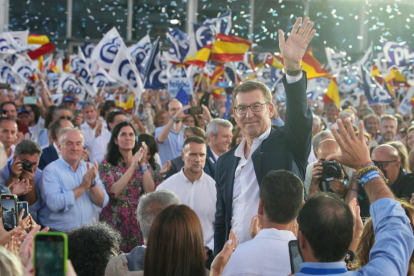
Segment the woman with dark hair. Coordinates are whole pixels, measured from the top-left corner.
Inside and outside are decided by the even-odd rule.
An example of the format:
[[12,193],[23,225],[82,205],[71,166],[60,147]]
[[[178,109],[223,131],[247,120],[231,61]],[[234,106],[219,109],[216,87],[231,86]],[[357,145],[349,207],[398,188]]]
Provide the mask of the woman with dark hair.
[[146,158],[148,148],[144,142],[140,148],[135,130],[131,124],[126,122],[120,122],[114,129],[108,146],[106,159],[103,160],[99,167],[99,174],[102,181],[110,198],[108,205],[101,212],[100,219],[109,223],[112,227],[120,232],[123,238],[119,249],[124,252],[129,252],[135,247],[143,244],[143,240],[141,232],[137,222],[135,213],[139,202],[139,198],[144,194],[155,190],[155,184],[152,178],[152,169],[148,164]]
[[152,224],[148,239],[144,265],[145,269],[143,275],[148,276],[203,276],[207,275],[205,267],[205,257],[203,236],[200,222],[198,217],[192,209],[185,205],[171,205],[160,212],[155,218]]

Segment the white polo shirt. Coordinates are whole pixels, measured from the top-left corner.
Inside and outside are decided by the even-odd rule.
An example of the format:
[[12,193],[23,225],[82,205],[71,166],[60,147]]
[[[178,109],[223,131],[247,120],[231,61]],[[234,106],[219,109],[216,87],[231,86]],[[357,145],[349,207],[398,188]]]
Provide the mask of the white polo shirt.
[[171,190],[179,197],[181,204],[184,204],[190,207],[199,217],[203,232],[204,244],[212,250],[214,247],[214,227],[216,208],[216,204],[217,194],[214,179],[203,172],[200,178],[194,182],[190,182],[184,174],[182,168],[178,173],[174,174],[157,187],[156,190]]
[[291,273],[289,252],[288,245],[289,241],[297,239],[291,231],[279,230],[272,228],[268,229],[263,229],[251,240],[239,245],[229,260],[221,275],[226,276],[246,275],[253,276],[286,276]]

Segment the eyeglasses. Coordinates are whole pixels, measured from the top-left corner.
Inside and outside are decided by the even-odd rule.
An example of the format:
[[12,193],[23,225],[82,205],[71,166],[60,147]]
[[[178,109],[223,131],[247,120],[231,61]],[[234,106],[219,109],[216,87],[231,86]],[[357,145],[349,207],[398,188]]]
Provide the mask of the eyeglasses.
[[268,103],[255,103],[255,104],[248,106],[239,106],[233,109],[240,115],[245,115],[247,112],[249,107],[252,111],[253,112],[259,112],[263,109],[263,105],[270,104]]
[[375,166],[376,166],[381,169],[382,168],[386,168],[389,164],[390,163],[396,162],[399,160],[385,161],[376,161],[372,160]]
[[70,121],[71,120],[73,119],[69,116],[62,116],[58,119],[65,119]]

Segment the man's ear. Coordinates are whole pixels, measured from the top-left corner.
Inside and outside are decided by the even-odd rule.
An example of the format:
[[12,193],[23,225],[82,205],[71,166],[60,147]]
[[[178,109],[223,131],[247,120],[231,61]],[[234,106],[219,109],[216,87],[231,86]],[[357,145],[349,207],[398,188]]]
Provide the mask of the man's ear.
[[275,112],[275,107],[272,101],[270,104],[269,102],[269,108],[268,106],[269,110],[269,118],[272,118]]
[[61,146],[59,142],[56,142],[57,146],[59,151],[61,151]]
[[185,157],[184,159],[185,155],[184,152],[181,152],[181,156],[183,161],[185,162]]
[[264,216],[264,211],[263,200],[261,199],[259,199],[258,214],[258,215],[263,216]]

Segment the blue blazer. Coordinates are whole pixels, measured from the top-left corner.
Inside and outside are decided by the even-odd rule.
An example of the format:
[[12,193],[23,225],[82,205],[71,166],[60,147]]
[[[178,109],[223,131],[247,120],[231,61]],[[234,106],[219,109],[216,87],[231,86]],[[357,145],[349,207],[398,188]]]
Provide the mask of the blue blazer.
[[40,158],[38,167],[42,170],[50,163],[58,159],[59,159],[58,154],[53,144],[44,149],[42,154]]
[[[214,180],[215,176],[216,168],[216,163],[217,161],[214,156],[209,146],[207,146],[207,153],[205,165],[203,169],[205,173],[212,177]],[[179,156],[175,158],[171,160],[170,159],[171,165],[170,170],[167,172],[166,177],[167,178],[178,172],[182,169],[184,165],[184,161],[183,161],[181,156]]]
[[[312,126],[312,113],[308,107],[306,91],[307,83],[306,73],[303,70],[303,76],[301,80],[292,84],[287,84],[285,75],[283,78],[283,83],[286,90],[286,118],[285,125],[276,129],[272,128],[269,137],[261,143],[257,149],[253,152],[252,157],[256,177],[259,185],[266,174],[272,170],[287,170],[292,172],[304,181],[308,157],[310,153],[311,146]],[[237,146],[220,156],[217,162],[216,180],[217,195],[216,212],[214,227],[214,254],[217,255],[222,249],[228,238],[231,227],[233,195],[233,188],[235,176],[235,171],[240,159],[234,156]]]

